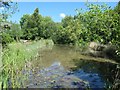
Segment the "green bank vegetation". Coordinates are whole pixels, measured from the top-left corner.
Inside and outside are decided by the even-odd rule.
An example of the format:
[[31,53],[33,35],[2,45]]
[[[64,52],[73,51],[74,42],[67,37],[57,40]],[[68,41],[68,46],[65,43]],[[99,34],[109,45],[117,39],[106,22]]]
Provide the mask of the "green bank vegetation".
[[[115,52],[117,60],[117,62],[119,62],[120,52],[120,3],[119,1],[116,7],[112,9],[112,8],[104,4],[100,5],[86,3],[87,10],[81,9],[76,9],[76,15],[72,16],[67,16],[63,18],[61,22],[54,22],[49,16],[43,17],[40,13],[38,8],[36,8],[32,14],[26,14],[21,17],[20,24],[15,23],[11,22],[8,22],[7,19],[9,15],[6,11],[0,14],[4,18],[0,18],[0,23],[2,31],[1,31],[0,35],[2,38],[1,42],[3,45],[3,57],[2,59],[3,63],[1,80],[3,80],[5,84],[3,85],[7,85],[7,81],[9,77],[12,78],[13,82],[13,87],[16,87],[15,76],[18,72],[24,65],[26,61],[26,60],[30,60],[37,54],[38,50],[43,42],[42,42],[38,40],[45,39],[51,39],[56,44],[63,44],[74,45],[79,47],[82,48],[86,47],[89,42],[93,41],[98,42],[104,44],[109,44],[113,45],[117,48]],[[20,39],[32,41],[31,42],[33,43],[28,44],[28,45],[20,43]],[[7,3],[1,3],[6,9],[11,8],[9,3],[5,2]],[[49,43],[48,41],[46,44]],[[6,87],[8,87],[7,86],[3,86]],[[13,13],[15,12],[14,10]]]
[[3,26],[4,30],[2,32],[2,44],[11,43],[9,42],[18,41],[21,39],[30,40],[40,40],[41,38],[46,39],[51,39],[53,40],[55,44],[71,44],[82,48],[86,46],[89,42],[93,41],[108,45],[108,44],[113,45],[117,48],[116,53],[119,57],[120,51],[119,47],[120,45],[120,24],[119,20],[120,18],[119,11],[120,3],[114,8],[113,9],[105,4],[99,5],[95,4],[91,4],[87,3],[86,5],[87,9],[76,9],[76,15],[72,16],[67,16],[64,18],[63,18],[61,22],[54,22],[49,16],[43,17],[40,13],[38,8],[35,9],[33,13],[34,14],[26,14],[22,16],[20,21],[20,25],[15,23],[5,21],[7,22],[5,23],[10,23],[5,26],[7,24],[3,24],[4,28]]
[[20,86],[17,80],[18,77],[25,77],[21,75],[23,74],[22,73],[21,71],[26,68],[24,68],[25,64],[31,60],[36,59],[34,58],[38,57],[38,52],[40,48],[43,48],[48,44],[52,46],[53,44],[54,43],[50,40],[43,40],[39,41],[29,42],[29,44],[25,44],[18,42],[20,43],[15,42],[8,44],[6,48],[4,48],[3,53],[2,59],[3,63],[2,72],[1,81],[5,82],[4,83],[4,88],[7,88],[8,87],[7,82],[8,84],[8,79],[12,80],[11,81],[12,87],[20,87]]

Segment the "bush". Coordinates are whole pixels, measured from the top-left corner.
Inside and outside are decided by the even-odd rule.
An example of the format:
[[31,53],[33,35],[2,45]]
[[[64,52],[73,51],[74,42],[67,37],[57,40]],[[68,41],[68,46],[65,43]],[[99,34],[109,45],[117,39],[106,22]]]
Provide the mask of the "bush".
[[1,41],[3,42],[1,42],[3,45],[9,43],[13,42],[14,40],[10,35],[6,33],[2,33],[2,40]]

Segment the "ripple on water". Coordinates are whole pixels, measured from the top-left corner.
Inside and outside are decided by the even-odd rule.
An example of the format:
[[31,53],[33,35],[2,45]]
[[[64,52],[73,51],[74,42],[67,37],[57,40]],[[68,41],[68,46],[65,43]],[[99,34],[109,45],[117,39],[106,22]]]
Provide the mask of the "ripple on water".
[[82,79],[83,80],[88,81],[91,88],[104,88],[105,84],[104,81],[102,81],[101,77],[96,73],[87,73],[85,72],[81,69],[79,70],[74,71],[74,74],[72,74]]
[[28,88],[34,87],[37,88],[35,87],[46,88],[50,87],[53,88],[62,88],[60,87],[64,88],[62,87],[69,88],[80,88],[89,87],[89,84],[91,88],[101,88],[105,85],[104,84],[101,79],[97,73],[87,73],[82,70],[77,70],[73,72],[70,73],[70,71],[66,71],[62,65],[60,65],[60,62],[56,62],[54,63],[50,66],[51,67],[45,68],[43,69],[38,71],[37,75],[33,75],[33,77],[31,77],[28,84],[27,85]]

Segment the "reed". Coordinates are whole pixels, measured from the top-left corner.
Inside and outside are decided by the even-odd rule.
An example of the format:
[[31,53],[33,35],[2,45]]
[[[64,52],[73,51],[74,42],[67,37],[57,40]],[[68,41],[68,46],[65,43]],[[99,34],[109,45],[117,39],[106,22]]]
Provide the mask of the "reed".
[[10,84],[10,87],[14,88],[18,87],[17,88],[21,87],[21,83],[19,81],[19,77],[22,77],[24,80],[24,77],[22,73],[23,68],[24,69],[26,62],[31,61],[29,60],[34,60],[34,58],[38,56],[38,51],[42,49],[39,48],[42,48],[46,46],[46,44],[50,43],[54,43],[50,40],[42,40],[38,41],[34,41],[29,44],[22,43],[18,42],[14,42],[7,45],[7,47],[3,49],[2,61],[3,65],[2,67],[2,71],[0,75],[0,79],[1,87],[4,88],[8,88]]

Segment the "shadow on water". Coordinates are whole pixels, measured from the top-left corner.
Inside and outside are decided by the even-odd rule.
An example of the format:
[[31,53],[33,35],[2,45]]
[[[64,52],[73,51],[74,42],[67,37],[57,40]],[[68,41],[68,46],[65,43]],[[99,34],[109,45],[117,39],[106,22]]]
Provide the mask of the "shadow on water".
[[[79,61],[74,60],[76,64],[77,67],[75,68],[70,69],[72,70],[67,70],[62,66],[60,62],[56,61],[50,66],[46,68],[38,70],[39,71],[35,74],[31,71],[29,74],[29,79],[27,85],[28,88],[80,88],[82,89],[87,88],[91,88],[92,90],[96,90],[100,89],[101,90],[105,90],[107,86],[108,84],[108,86],[112,85],[115,79],[115,70],[114,72],[113,68],[116,68],[116,65],[114,64],[100,62],[86,61],[79,60]],[[111,67],[112,65],[112,68]]]
[[[120,80],[120,76],[119,79],[117,76],[116,78],[117,68],[118,65],[116,64],[106,62],[102,62],[83,60],[82,59],[80,60],[75,59],[72,61],[74,61],[76,66],[75,68],[71,68],[71,69],[74,73],[74,75],[84,80],[86,80],[90,83],[90,87],[93,88],[105,88],[112,87],[113,83],[114,85],[115,79],[116,79]],[[118,70],[120,71],[120,69]],[[120,74],[120,72],[118,73]]]
[[75,76],[70,72],[69,71],[64,69],[64,67],[60,64],[62,63],[55,61],[57,62],[55,62],[50,66],[46,68],[39,70],[36,74],[35,76],[33,71],[33,74],[29,75],[29,79],[27,85],[28,88],[78,88],[82,90],[85,90],[83,89],[89,87],[88,83],[79,78]]
[[[84,81],[89,82],[90,88],[92,88],[94,90],[96,88],[101,88],[99,89],[105,88],[110,86],[114,83],[116,72],[116,66],[118,65],[108,62],[96,61],[92,60],[92,58],[86,60],[86,57],[89,58],[89,57],[85,56],[83,57],[80,53],[75,50],[77,49],[71,46],[59,45],[55,45],[53,48],[49,49],[47,48],[43,50],[40,50],[39,54],[40,56],[36,61],[32,62],[32,63],[35,68],[35,70],[34,71],[38,73],[34,74],[34,76],[38,76],[42,75],[44,77],[40,77],[43,79],[41,79],[37,77],[33,77],[35,78],[31,81],[37,82],[35,80],[41,81],[40,85],[37,85],[37,86],[45,88],[51,86],[51,82],[58,82],[53,84],[52,85],[54,86],[58,85],[58,88],[64,87],[71,86],[71,88],[77,88],[76,85],[77,85],[75,80],[77,79],[79,82],[78,78],[83,80]],[[57,66],[58,65],[56,69],[54,68],[53,68],[56,62],[57,62]],[[63,78],[64,77],[70,78],[68,79]],[[62,79],[63,79],[63,82],[59,81]],[[64,83],[64,86],[62,86],[60,85]],[[58,76],[63,76],[61,79],[61,77]],[[50,78],[50,82],[48,82],[49,80]],[[46,83],[41,83],[44,82]],[[67,83],[70,82],[72,83]],[[81,58],[82,56],[82,60]],[[36,68],[37,66],[37,70]],[[45,78],[49,78],[47,79]],[[33,87],[35,87],[34,85]],[[52,78],[53,77],[55,78]]]
[[[41,49],[38,54],[38,57],[35,59],[31,61],[32,67],[33,68],[28,71],[24,71],[24,73],[23,75],[27,73],[28,78],[29,79],[24,82],[24,87],[33,88],[77,88],[88,87],[88,86],[94,90],[97,90],[99,88],[104,88],[114,83],[116,72],[116,64],[114,64],[107,62],[103,62],[92,60],[93,58],[88,57],[87,56],[82,56],[79,52],[75,50],[77,49],[71,46],[60,45],[56,45],[51,48],[47,47],[45,48],[47,49]],[[87,59],[86,61],[86,57],[88,58]],[[97,89],[95,89],[96,87]]]

